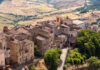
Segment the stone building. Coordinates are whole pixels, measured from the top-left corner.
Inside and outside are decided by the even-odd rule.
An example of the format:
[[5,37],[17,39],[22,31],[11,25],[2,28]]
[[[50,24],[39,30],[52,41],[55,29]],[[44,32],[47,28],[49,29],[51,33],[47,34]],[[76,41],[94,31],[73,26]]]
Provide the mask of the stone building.
[[14,29],[13,28],[10,32],[9,30],[10,34],[12,33],[13,35],[17,35],[24,38],[25,39],[27,39],[33,41],[33,36],[29,29],[26,29],[29,27],[22,27]]
[[61,24],[59,29],[56,30],[57,33],[55,34],[63,34],[61,33],[66,34],[70,31],[70,27],[64,24]]
[[57,36],[56,37],[54,42],[55,48],[63,48],[67,40],[67,36],[65,34],[61,34]]
[[6,26],[4,26],[3,31],[5,33],[9,31],[8,27]]
[[5,51],[4,50],[0,50],[0,66],[5,66]]
[[46,50],[51,48],[51,43],[52,41],[48,38],[45,37],[41,35],[38,35],[36,38],[36,43],[39,49],[39,52],[43,55],[44,54]]
[[37,42],[36,43],[38,46],[41,53],[42,51],[42,55],[45,51],[46,50],[50,48],[63,48],[65,44],[68,40],[72,40],[70,39],[68,39],[68,35],[70,35],[71,38],[71,36],[74,37],[76,40],[76,35],[75,37],[76,33],[74,31],[72,34],[73,28],[73,24],[71,23],[73,23],[71,19],[70,18],[62,19],[61,17],[57,17],[56,20],[57,21],[48,22],[44,22],[38,23],[34,29],[34,34],[35,40],[33,40]]
[[99,27],[99,25],[95,25],[95,24],[91,26],[91,30],[96,31],[98,31]]
[[67,16],[64,20],[63,18],[63,24],[68,24],[66,25],[70,24],[73,24],[73,20],[68,17]]
[[73,20],[73,24],[77,26],[75,27],[78,27],[82,29],[85,29],[86,28],[86,24],[82,21],[78,20]]
[[50,29],[47,27],[42,27],[45,29],[39,28],[36,29],[34,37],[36,38],[34,38],[35,40],[34,41],[38,47],[40,52],[41,52],[42,56],[46,50],[50,48],[51,48],[52,36],[51,29]]
[[69,31],[68,34],[68,40],[69,46],[74,46],[76,42],[76,38],[78,37],[78,31],[76,30],[74,31]]
[[[75,44],[77,36],[78,36],[77,31],[77,30],[72,29],[74,28],[72,23],[73,23],[71,19],[70,18],[62,19],[61,17],[57,17],[55,21],[47,21],[36,24],[33,28],[33,26],[25,26],[17,28],[16,28],[9,30],[8,29],[6,26],[3,31],[4,31],[5,35],[4,35],[5,37],[4,38],[2,37],[3,38],[1,42],[2,42],[2,48],[6,49],[5,48],[10,50],[10,55],[9,59],[10,59],[9,61],[13,63],[22,64],[27,62],[34,58],[34,43],[35,43],[38,47],[39,52],[43,55],[47,49],[54,48],[63,48],[66,43],[66,42],[70,42],[70,44]],[[34,42],[33,44],[33,40]]]
[[22,28],[24,27],[16,29],[12,29],[8,31],[9,30],[5,27],[3,31],[0,35],[0,49],[4,50],[5,52],[4,53],[5,59],[5,63],[8,64],[15,64],[13,63],[17,64],[21,64],[26,63],[33,59],[34,57],[34,43],[32,39],[31,33],[26,29]]
[[10,54],[10,50],[7,46],[7,41],[6,34],[2,33],[0,35],[0,49],[3,50],[4,50],[5,59],[5,63],[8,64],[9,64],[8,59],[9,61]]
[[27,62],[33,59],[34,57],[34,43],[32,41],[28,40],[24,39],[26,40],[22,40],[12,39],[8,42],[8,48],[10,48],[10,62],[13,63],[22,64]]

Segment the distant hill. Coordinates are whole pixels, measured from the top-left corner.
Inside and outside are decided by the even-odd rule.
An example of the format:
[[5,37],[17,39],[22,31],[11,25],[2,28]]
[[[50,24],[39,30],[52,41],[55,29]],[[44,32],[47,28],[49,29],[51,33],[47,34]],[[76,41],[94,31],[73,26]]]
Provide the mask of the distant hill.
[[36,22],[36,20],[37,20],[41,21],[43,18],[43,22],[44,20],[53,19],[52,17],[59,16],[59,15],[61,16],[65,15],[63,16],[66,16],[68,12],[72,12],[73,7],[82,6],[84,4],[83,0],[0,0],[0,27],[1,25],[0,29],[7,24],[7,26],[10,25],[15,26],[19,25],[17,23],[21,24],[19,23],[23,24],[24,21],[24,24],[28,24]]
[[[66,8],[78,6],[82,6],[84,4],[84,0],[16,0],[19,1],[25,1],[29,2],[29,1],[33,2],[34,1],[38,3],[39,2],[40,3],[44,3],[51,4],[56,8],[61,9],[62,8]],[[11,1],[17,1],[15,0],[8,0]],[[7,0],[5,0],[5,1],[6,1]]]
[[64,8],[66,8],[78,6],[82,6],[84,4],[84,0],[37,0],[39,1],[46,2],[54,5],[54,7],[59,9]]
[[96,10],[100,10],[100,0],[87,0],[88,2],[87,3],[87,7],[86,5],[77,9],[79,11],[82,13],[85,13],[91,10],[93,11]]
[[0,0],[2,3],[0,5],[0,12],[7,13],[11,13],[21,15],[40,15],[44,13],[48,13],[54,11],[58,9],[63,9],[64,8],[65,9],[73,7],[81,6],[85,3],[84,2],[83,0]]
[[53,8],[54,7],[50,4],[44,3],[46,2],[42,2],[35,0],[3,0],[3,1],[0,5],[0,12],[7,13],[11,13],[21,15],[36,15],[44,13],[49,12],[56,10],[57,9]]
[[56,2],[54,1],[56,0],[51,1],[51,3],[53,3],[55,7],[60,9],[63,8],[69,8],[73,7],[82,6],[84,4],[84,0],[60,0]]
[[88,9],[90,9],[94,10],[95,9],[100,10],[100,0],[90,0],[90,6],[89,4]]

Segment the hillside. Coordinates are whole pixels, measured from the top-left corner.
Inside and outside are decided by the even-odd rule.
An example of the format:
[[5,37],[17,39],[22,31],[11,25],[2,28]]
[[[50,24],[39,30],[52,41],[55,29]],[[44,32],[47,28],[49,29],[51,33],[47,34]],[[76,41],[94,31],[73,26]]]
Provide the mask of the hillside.
[[96,10],[94,9],[99,10],[100,10],[100,0],[90,0],[90,6],[89,4],[88,9]]
[[59,9],[66,8],[74,7],[81,6],[84,4],[84,0],[36,0],[40,2],[45,2],[53,5],[54,7]]
[[44,3],[33,1],[35,0],[31,1],[33,0],[4,0],[0,5],[0,12],[7,13],[11,13],[19,15],[36,15],[47,12],[54,11],[55,10],[52,5]]
[[65,15],[66,17],[67,13],[71,14],[72,10],[71,8],[78,7],[78,6],[82,6],[84,2],[82,1],[84,0],[0,0],[0,25],[3,26],[6,24],[7,24],[7,26],[11,25],[16,26],[17,22],[19,24],[28,24],[37,22],[37,20],[41,21],[46,20],[50,20],[48,19],[52,20],[52,17],[57,16],[61,16]]
[[81,6],[85,3],[84,2],[83,0],[0,0],[1,1],[0,8],[0,12],[7,13],[11,13],[19,15],[27,15],[25,16],[30,15],[40,15],[40,14],[52,12],[58,9],[65,9],[74,7]]
[[92,10],[93,11],[97,10],[100,11],[100,0],[87,0],[86,5],[77,9],[77,10],[82,12],[82,13],[86,12],[85,13]]
[[48,2],[54,5],[54,7],[55,7],[59,9],[66,8],[74,7],[81,6],[84,4],[84,0],[51,0]]

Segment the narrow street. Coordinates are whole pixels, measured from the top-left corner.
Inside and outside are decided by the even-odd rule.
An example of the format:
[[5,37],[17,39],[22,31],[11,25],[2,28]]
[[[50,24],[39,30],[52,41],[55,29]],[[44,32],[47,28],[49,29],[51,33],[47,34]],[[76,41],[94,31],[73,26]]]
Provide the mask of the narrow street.
[[61,61],[59,66],[58,66],[57,70],[63,70],[63,67],[65,63],[67,54],[68,54],[68,48],[64,48],[63,50],[62,48],[62,53],[60,57]]

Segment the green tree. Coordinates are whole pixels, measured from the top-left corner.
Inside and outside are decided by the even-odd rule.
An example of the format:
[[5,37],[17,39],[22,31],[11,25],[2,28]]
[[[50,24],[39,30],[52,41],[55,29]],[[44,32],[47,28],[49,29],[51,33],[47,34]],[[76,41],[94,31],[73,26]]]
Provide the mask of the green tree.
[[62,53],[62,50],[59,48],[54,49],[60,54]]
[[35,67],[31,66],[30,70],[36,70]]
[[50,49],[46,51],[44,55],[44,59],[46,64],[47,65],[49,70],[56,70],[59,64],[60,58],[59,58],[61,53],[61,49]]
[[75,50],[70,50],[70,51],[67,58],[67,63],[69,63],[73,65],[74,64],[79,64],[83,63],[86,57],[83,55],[82,57],[81,52],[80,54],[77,48],[73,49]]
[[88,59],[88,63],[92,64],[94,62],[98,60],[98,58],[94,56],[93,56]]
[[85,29],[83,31],[82,29],[79,33],[79,37],[77,39],[76,47],[80,49],[78,50],[83,54],[87,55],[88,58],[92,56],[100,56],[99,54],[100,54],[99,50],[100,52],[100,32],[96,32],[91,30]]
[[41,55],[39,51],[38,52],[38,48],[36,44],[34,47],[34,55],[38,57],[41,57]]
[[96,57],[92,57],[88,59],[88,70],[96,70],[100,69],[100,60]]

